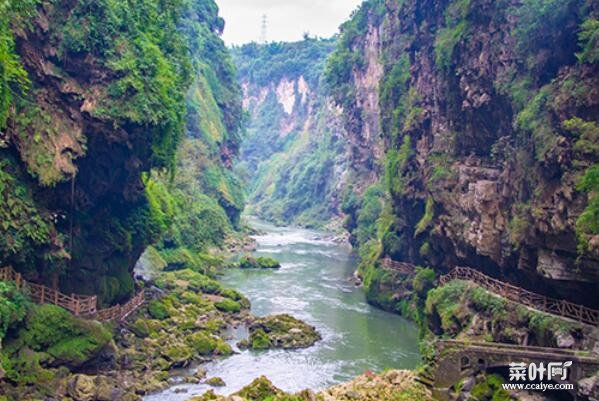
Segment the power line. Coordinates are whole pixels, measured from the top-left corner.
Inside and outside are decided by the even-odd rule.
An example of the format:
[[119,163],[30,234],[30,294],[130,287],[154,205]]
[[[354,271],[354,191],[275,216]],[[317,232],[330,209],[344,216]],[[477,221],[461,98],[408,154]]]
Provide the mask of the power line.
[[261,25],[261,30],[260,43],[264,44],[267,43],[267,31],[268,25],[267,16],[265,13],[263,16],[262,14]]

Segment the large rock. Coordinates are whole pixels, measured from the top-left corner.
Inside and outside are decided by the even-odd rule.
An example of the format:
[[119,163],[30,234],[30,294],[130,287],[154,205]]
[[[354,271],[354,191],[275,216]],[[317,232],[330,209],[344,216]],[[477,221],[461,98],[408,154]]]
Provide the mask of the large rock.
[[243,340],[237,344],[241,348],[263,349],[276,348],[290,349],[305,348],[311,346],[322,338],[320,333],[313,327],[298,319],[286,314],[274,315],[256,319],[249,327],[250,336],[248,340]]
[[68,394],[76,401],[91,401],[95,399],[96,393],[96,385],[92,376],[81,374],[77,374],[72,377],[68,384]]

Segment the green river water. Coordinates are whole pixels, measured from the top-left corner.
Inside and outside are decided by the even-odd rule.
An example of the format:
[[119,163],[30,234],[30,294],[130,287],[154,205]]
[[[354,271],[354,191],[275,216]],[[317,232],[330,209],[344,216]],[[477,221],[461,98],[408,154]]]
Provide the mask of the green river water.
[[[259,221],[252,221],[252,225],[265,234],[257,236],[258,248],[255,254],[274,257],[282,263],[282,268],[274,271],[230,269],[220,280],[225,286],[237,289],[250,299],[253,313],[258,316],[280,313],[288,313],[317,327],[324,339],[312,347],[301,350],[240,351],[234,345],[235,355],[207,364],[208,377],[217,376],[223,378],[227,385],[214,391],[223,394],[229,394],[238,390],[259,376],[265,375],[277,386],[286,391],[293,392],[308,388],[318,390],[350,379],[368,370],[379,371],[389,368],[414,368],[419,361],[417,329],[413,324],[398,316],[384,312],[367,304],[362,290],[350,280],[358,262],[347,246],[327,240],[325,234],[304,229],[275,227]],[[144,397],[145,401],[181,401],[204,392],[211,387],[200,384],[179,384],[155,395]],[[247,334],[243,327],[230,332],[232,345]]]

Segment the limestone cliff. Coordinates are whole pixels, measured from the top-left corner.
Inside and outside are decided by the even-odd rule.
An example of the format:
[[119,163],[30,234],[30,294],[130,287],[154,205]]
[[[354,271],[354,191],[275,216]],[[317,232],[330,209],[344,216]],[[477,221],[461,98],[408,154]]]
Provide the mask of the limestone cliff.
[[[145,0],[137,0],[124,5],[103,1],[31,1],[6,3],[1,6],[2,66],[2,104],[0,126],[0,188],[3,201],[0,207],[0,263],[11,264],[32,280],[59,287],[65,292],[96,293],[107,303],[124,300],[134,291],[131,270],[146,246],[159,240],[173,220],[166,211],[174,209],[167,198],[153,191],[155,175],[165,175],[165,170],[175,171],[176,153],[187,123],[188,131],[198,133],[195,125],[209,125],[205,108],[192,93],[186,103],[187,88],[205,83],[206,76],[215,77],[220,85],[218,96],[204,95],[216,111],[211,123],[224,126],[203,143],[203,165],[213,165],[211,178],[227,164],[236,150],[236,134],[241,116],[241,108],[233,72],[227,70],[226,50],[218,35],[224,25],[214,1],[202,0],[175,4]],[[211,193],[234,221],[240,208],[238,200],[224,193],[230,184],[215,182]],[[210,46],[212,51],[205,52],[204,46]]]
[[[438,0],[416,1],[374,0],[366,2],[350,21],[343,26],[338,48],[330,60],[328,77],[336,103],[343,108],[348,134],[359,150],[353,153],[354,164],[363,163],[366,157],[379,158],[379,149],[371,145],[370,135],[379,123],[385,146],[384,208],[379,214],[376,252],[369,255],[386,256],[446,270],[456,265],[469,265],[541,292],[547,292],[597,306],[597,298],[592,296],[599,282],[599,258],[597,236],[596,182],[599,102],[597,66],[597,2],[586,1],[551,1],[540,4],[532,1]],[[358,88],[378,86],[377,99],[357,93]]]
[[250,186],[250,212],[267,219],[284,223],[292,222],[310,226],[320,225],[339,215],[340,194],[348,180],[350,167],[347,162],[347,147],[344,141],[340,112],[325,95],[320,81],[325,61],[334,46],[334,40],[319,40],[306,37],[304,41],[293,43],[275,43],[264,45],[250,44],[233,50],[244,95],[244,105],[249,115],[247,134],[241,150],[242,166]]

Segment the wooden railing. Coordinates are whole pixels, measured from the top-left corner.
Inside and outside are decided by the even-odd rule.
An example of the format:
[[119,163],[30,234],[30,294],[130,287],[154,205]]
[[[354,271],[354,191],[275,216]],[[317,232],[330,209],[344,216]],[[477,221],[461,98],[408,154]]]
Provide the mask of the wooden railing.
[[68,295],[62,293],[58,291],[39,284],[29,282],[23,279],[21,274],[15,271],[10,267],[5,267],[0,269],[0,280],[9,281],[13,281],[18,289],[28,289],[31,299],[35,302],[41,304],[48,303],[56,305],[68,310],[77,316],[88,315],[92,315],[96,313],[97,309],[97,296],[83,296],[74,294]]
[[439,281],[442,286],[452,280],[466,280],[474,282],[487,290],[503,297],[513,302],[517,303],[548,313],[576,320],[590,325],[599,326],[599,311],[563,300],[546,297],[490,277],[474,269],[465,267],[456,267],[449,273],[440,277]]
[[415,269],[415,265],[409,263],[403,262],[394,261],[388,257],[380,260],[380,265],[385,269],[396,271],[403,273],[413,273]]
[[18,289],[27,289],[32,300],[39,304],[53,304],[62,307],[77,316],[104,321],[113,320],[123,320],[140,306],[144,303],[145,294],[143,289],[133,298],[123,305],[118,305],[105,309],[97,310],[97,296],[86,296],[75,294],[67,295],[48,287],[38,284],[29,282],[23,279],[21,274],[10,267],[0,268],[0,281],[13,281]]
[[98,311],[95,317],[96,319],[105,321],[112,320],[123,320],[144,303],[145,297],[145,291],[142,289],[135,297],[131,298],[128,302],[123,305],[117,305],[109,308],[103,309]]

